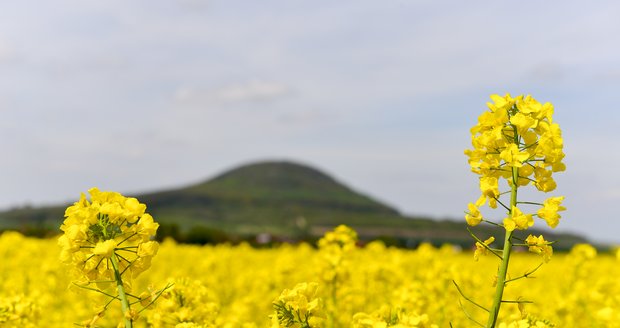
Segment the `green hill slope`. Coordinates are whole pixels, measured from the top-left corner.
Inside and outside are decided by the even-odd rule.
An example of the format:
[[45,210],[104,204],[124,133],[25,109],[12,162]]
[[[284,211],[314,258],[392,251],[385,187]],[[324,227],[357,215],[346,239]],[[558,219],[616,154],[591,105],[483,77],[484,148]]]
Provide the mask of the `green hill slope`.
[[[472,240],[463,221],[439,221],[423,218],[404,217],[396,210],[369,197],[354,191],[326,174],[308,166],[290,162],[263,162],[242,166],[224,173],[210,180],[183,188],[135,195],[162,226],[160,232],[171,235],[206,234],[220,233],[230,236],[246,237],[265,233],[287,239],[311,238],[319,236],[339,223],[354,227],[364,240],[380,238],[399,244],[414,245],[422,241],[430,241],[437,244],[446,242],[472,246]],[[19,229],[28,233],[41,235],[47,231],[57,232],[62,221],[65,205],[41,208],[24,208],[0,213],[0,229]],[[585,240],[579,236],[564,235],[555,237],[562,243],[555,246],[566,247]],[[476,227],[482,239],[490,232],[484,227]],[[555,239],[547,233],[548,239]]]
[[303,165],[287,162],[265,162],[244,166],[234,169],[203,183],[180,189],[140,195],[139,199],[147,204],[150,212],[157,216],[160,221],[179,224],[184,229],[193,224],[204,225],[235,233],[267,233],[289,235],[294,230],[302,230],[324,225],[331,226],[341,223],[355,225],[391,225],[403,223],[403,219],[397,211],[368,197],[355,192],[320,171]]

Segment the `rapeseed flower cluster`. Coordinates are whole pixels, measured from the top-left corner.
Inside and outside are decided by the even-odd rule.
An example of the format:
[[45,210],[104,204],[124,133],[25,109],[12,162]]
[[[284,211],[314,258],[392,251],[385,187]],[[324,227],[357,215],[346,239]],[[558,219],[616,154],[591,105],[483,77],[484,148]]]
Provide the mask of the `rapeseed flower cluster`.
[[500,199],[505,193],[500,190],[500,181],[505,180],[509,186],[523,187],[531,184],[541,191],[548,192],[555,190],[557,186],[552,175],[565,170],[563,144],[560,127],[553,120],[554,107],[550,102],[542,104],[530,96],[521,95],[513,98],[508,93],[504,96],[492,95],[493,103],[487,103],[489,110],[480,115],[477,124],[471,129],[473,149],[465,151],[472,171],[480,176],[479,183],[481,194],[476,202],[468,204],[468,210],[465,218],[469,225],[474,226],[486,220],[481,215],[479,208],[488,202],[489,207],[496,208],[499,202],[510,213],[502,222],[505,229],[509,231],[526,229],[534,225],[533,215],[545,220],[552,229],[557,226],[561,217],[558,212],[565,210],[561,203],[565,197],[552,197],[545,200],[541,208],[535,213],[524,213],[520,207],[524,202],[517,204],[502,203]]
[[318,283],[313,282],[309,283],[300,283],[290,290],[286,288],[273,303],[276,312],[271,316],[272,322],[271,328],[319,328],[324,326],[326,316],[323,310],[323,301],[318,295]]
[[[506,280],[510,256],[513,245],[525,246],[532,252],[542,255],[544,262],[548,262],[553,252],[552,243],[539,236],[530,235],[519,243],[513,243],[513,231],[518,230],[526,230],[534,226],[536,217],[545,221],[548,226],[555,228],[559,223],[561,216],[559,212],[566,209],[562,206],[563,196],[546,198],[543,203],[528,201],[519,201],[517,194],[518,188],[532,185],[538,190],[546,193],[555,190],[557,186],[552,174],[565,171],[563,141],[559,125],[553,120],[554,108],[550,102],[542,104],[532,97],[521,95],[516,97],[506,94],[505,96],[491,95],[492,102],[487,103],[488,111],[483,112],[478,118],[478,122],[471,130],[473,149],[465,150],[471,170],[479,176],[480,197],[474,202],[468,204],[465,219],[469,226],[476,226],[483,222],[504,228],[504,244],[502,250],[494,249],[490,246],[496,239],[492,236],[483,242],[472,233],[476,240],[474,256],[475,261],[482,255],[492,253],[498,257],[501,262],[495,279],[497,287],[492,306],[488,309],[464,297],[489,313],[487,325],[477,324],[489,328],[495,327],[501,303],[505,302],[502,297],[505,284],[516,279]],[[499,205],[506,210],[506,215],[501,221],[488,219],[483,216],[480,207],[486,204],[495,210]],[[529,206],[539,206],[538,210],[531,210]],[[509,199],[501,198],[509,193]],[[533,271],[522,277],[526,279]],[[523,304],[522,300],[513,302]]]
[[[160,224],[155,223],[151,215],[145,212],[147,206],[141,203],[135,198],[129,198],[115,192],[101,192],[96,187],[89,190],[90,202],[83,193],[79,201],[68,207],[65,212],[65,219],[60,229],[65,233],[59,237],[58,242],[61,247],[61,261],[72,266],[82,282],[95,281],[114,281],[114,274],[113,261],[118,261],[118,268],[123,276],[125,287],[130,288],[130,277],[134,278],[150,267],[152,257],[158,253],[158,243],[153,239]],[[99,283],[100,287],[109,287],[104,283]]]
[[[95,188],[90,188],[90,201],[82,193],[79,201],[68,207],[65,212],[65,220],[59,229],[65,233],[58,238],[58,243],[61,248],[61,261],[69,265],[77,279],[75,285],[107,296],[111,299],[101,308],[97,309],[95,316],[91,319],[83,322],[83,326],[92,327],[103,317],[108,306],[112,301],[118,299],[121,303],[125,328],[132,327],[132,322],[138,318],[140,311],[132,309],[128,298],[132,296],[148,306],[156,297],[143,298],[129,294],[132,289],[131,280],[150,267],[152,257],[158,253],[159,244],[153,239],[159,226],[149,213],[145,213],[146,205],[139,202],[136,198],[126,197],[116,192],[105,192]],[[116,287],[116,296],[106,290]],[[147,299],[153,299],[150,303]]]

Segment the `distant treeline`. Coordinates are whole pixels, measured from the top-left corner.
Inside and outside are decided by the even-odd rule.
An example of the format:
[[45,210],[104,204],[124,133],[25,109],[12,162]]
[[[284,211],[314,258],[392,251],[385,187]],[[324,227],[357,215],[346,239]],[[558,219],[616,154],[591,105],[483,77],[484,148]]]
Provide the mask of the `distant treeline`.
[[[297,243],[304,242],[315,246],[320,237],[307,234],[291,237],[266,234],[241,235],[228,233],[222,230],[211,227],[203,226],[194,226],[185,231],[177,224],[173,224],[161,223],[156,236],[156,240],[161,241],[170,238],[179,243],[202,245],[212,244],[211,245],[226,243],[231,244],[247,243],[256,247],[268,247],[284,243]],[[424,242],[433,244],[435,246],[440,246],[444,244],[451,244],[465,248],[472,247],[461,240],[436,240],[408,238],[400,238],[389,236],[379,236],[371,239],[365,238],[360,239],[359,244],[362,245],[374,240],[380,240],[387,246],[402,248],[415,248]],[[56,236],[61,232],[59,230],[33,226],[22,226],[18,231],[27,236],[41,238],[51,238]]]
[[[170,238],[179,243],[200,245],[233,244],[247,243],[255,247],[270,247],[285,243],[297,243],[304,242],[315,246],[320,236],[313,235],[306,233],[299,234],[293,237],[268,234],[235,234],[211,227],[197,225],[185,230],[178,224],[161,223],[155,238],[160,241]],[[429,243],[436,247],[448,244],[464,249],[473,249],[473,242],[469,240],[435,237],[426,238],[387,236],[360,237],[359,245],[363,245],[375,240],[382,241],[386,246],[391,247],[414,249],[423,243]],[[18,229],[0,229],[0,233],[6,230],[15,230],[27,236],[41,238],[52,238],[60,234],[61,230],[35,226],[24,225]],[[574,243],[554,244],[554,250],[560,252],[569,250]],[[608,245],[593,245],[602,252],[609,249]]]

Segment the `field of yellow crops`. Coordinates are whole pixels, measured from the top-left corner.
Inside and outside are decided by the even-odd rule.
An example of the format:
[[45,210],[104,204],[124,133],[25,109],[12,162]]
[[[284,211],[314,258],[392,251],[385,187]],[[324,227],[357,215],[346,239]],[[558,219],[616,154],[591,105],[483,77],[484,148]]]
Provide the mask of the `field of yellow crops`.
[[[448,246],[437,248],[424,244],[416,250],[389,249],[377,242],[360,247],[330,249],[324,245],[318,249],[305,245],[285,245],[270,249],[255,249],[246,245],[230,246],[189,246],[167,241],[162,243],[150,269],[135,281],[131,292],[137,294],[162,287],[169,281],[175,285],[142,313],[135,323],[136,327],[278,327],[273,302],[301,291],[308,301],[300,306],[312,307],[317,318],[316,325],[324,327],[471,327],[476,325],[467,316],[484,322],[486,315],[457,291],[456,282],[465,296],[483,305],[491,301],[497,262],[491,255],[474,261],[472,252],[462,252]],[[580,245],[567,254],[557,254],[528,278],[524,278],[510,284],[505,293],[504,300],[526,300],[534,302],[519,306],[515,303],[506,303],[501,307],[500,326],[515,327],[620,327],[620,257],[608,254],[599,254],[590,246]],[[59,260],[60,249],[55,240],[30,239],[13,232],[7,232],[0,236],[0,327],[67,327],[91,321],[106,300],[105,296],[73,286],[66,267]],[[523,252],[514,254],[509,275],[517,278],[541,263],[540,256]],[[116,327],[119,322],[120,310],[111,306],[93,326]]]

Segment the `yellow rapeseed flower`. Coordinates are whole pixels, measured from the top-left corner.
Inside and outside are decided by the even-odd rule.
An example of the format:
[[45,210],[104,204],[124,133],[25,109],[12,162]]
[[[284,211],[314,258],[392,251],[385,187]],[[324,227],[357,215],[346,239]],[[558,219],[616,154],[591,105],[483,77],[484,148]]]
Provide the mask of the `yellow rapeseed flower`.
[[102,256],[102,257],[106,258],[110,258],[114,252],[117,245],[116,241],[114,239],[111,239],[103,241],[97,243],[94,248],[92,252],[93,254]]
[[471,203],[468,204],[469,213],[467,213],[465,217],[468,225],[473,226],[475,226],[479,224],[482,220],[483,219],[481,214],[478,208],[475,204]]
[[[478,123],[471,129],[473,149],[465,150],[471,170],[480,176],[479,181],[481,196],[475,204],[477,208],[488,201],[488,206],[495,209],[505,191],[500,190],[500,180],[505,180],[510,187],[514,184],[520,187],[532,184],[540,191],[547,192],[555,190],[557,186],[552,173],[565,171],[562,134],[558,124],[553,121],[553,105],[549,103],[542,104],[529,95],[521,95],[514,97],[507,93],[505,96],[491,95],[492,102],[487,103],[489,110],[482,113],[478,118]],[[504,220],[504,225],[509,231],[531,227],[533,223],[529,215],[515,214]],[[550,226],[557,225],[559,217],[552,207],[546,205],[539,213],[540,217],[545,218]],[[469,211],[465,218],[469,225],[475,225],[479,218],[471,203],[468,205]],[[517,168],[517,174],[513,177],[513,168]],[[509,208],[514,204],[504,206]]]
[[555,228],[558,224],[561,217],[558,212],[567,209],[560,205],[564,198],[562,195],[558,197],[552,197],[545,200],[541,209],[539,209],[537,213],[540,218],[544,219],[551,228]]
[[[150,215],[145,213],[146,205],[142,204],[135,198],[127,198],[119,193],[102,191],[96,188],[89,189],[90,202],[83,193],[77,202],[67,208],[65,212],[65,219],[60,229],[65,233],[58,238],[58,244],[61,248],[61,261],[74,267],[76,272],[81,274],[80,280],[94,281],[109,280],[112,257],[117,254],[119,269],[123,270],[127,269],[134,277],[150,263],[150,259],[157,251],[156,242],[151,240],[154,236],[159,225],[155,223]],[[139,260],[141,265],[132,265]]]
[[519,112],[510,118],[510,123],[516,126],[519,135],[523,135],[526,134],[529,129],[532,128],[536,126],[538,121],[534,118],[521,112]]
[[492,235],[491,237],[487,239],[483,242],[485,244],[479,243],[481,242],[476,242],[475,247],[476,245],[476,249],[474,252],[474,260],[477,261],[481,255],[487,255],[489,251],[488,247],[491,244],[495,241],[495,239]]
[[532,226],[534,222],[532,214],[526,214],[522,213],[518,207],[514,206],[512,209],[510,217],[504,219],[504,226],[507,231],[512,231],[516,229],[520,230],[524,230]]
[[516,144],[511,144],[505,148],[500,154],[500,158],[505,162],[507,166],[514,167],[519,167],[523,166],[523,163],[531,156],[525,152],[521,152]]
[[541,235],[537,237],[533,236],[534,235],[529,235],[525,241],[527,244],[530,252],[536,253],[542,255],[545,262],[549,261],[553,253],[553,249],[549,242],[545,240],[543,236]]

